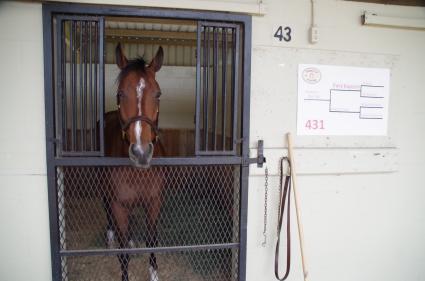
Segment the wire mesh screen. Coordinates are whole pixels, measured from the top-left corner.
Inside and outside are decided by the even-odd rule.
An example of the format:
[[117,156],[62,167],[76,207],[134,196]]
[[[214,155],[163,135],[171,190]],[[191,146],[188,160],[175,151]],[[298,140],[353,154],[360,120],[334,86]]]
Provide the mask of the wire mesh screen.
[[[75,250],[100,250],[98,256],[62,257],[62,266],[63,280],[119,280],[120,267],[116,254],[120,248],[131,249],[160,248],[162,252],[157,254],[158,274],[161,280],[237,280],[237,269],[238,257],[237,247],[230,247],[239,241],[239,217],[240,167],[236,165],[213,165],[209,166],[156,166],[146,170],[129,167],[57,167],[56,172],[60,247],[63,252]],[[129,268],[130,280],[145,280],[148,268],[147,254],[132,255]],[[195,250],[189,247],[198,245],[206,246],[199,250]],[[108,249],[115,249],[114,255],[106,256]],[[124,245],[121,236],[124,232],[127,238]],[[123,210],[127,215],[128,221],[123,217],[123,213],[116,210]],[[167,247],[173,247],[173,252],[167,251]]]
[[[163,253],[156,254],[159,268],[158,275],[158,280],[175,281],[218,281],[237,280],[238,276],[238,249],[218,249],[220,250],[206,251],[208,250],[185,252]],[[114,256],[88,256],[66,257],[62,257],[62,265],[66,264],[66,268],[62,272],[62,280],[73,280],[90,281],[94,280],[111,281],[121,280],[121,275],[118,259]],[[149,280],[148,263],[148,254],[143,255],[132,255],[129,268],[130,272],[129,277],[130,281],[142,281]]]

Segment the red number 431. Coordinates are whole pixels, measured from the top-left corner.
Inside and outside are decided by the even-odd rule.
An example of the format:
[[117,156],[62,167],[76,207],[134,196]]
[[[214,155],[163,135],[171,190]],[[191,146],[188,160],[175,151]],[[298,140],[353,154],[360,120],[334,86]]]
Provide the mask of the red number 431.
[[324,129],[324,121],[322,120],[318,120],[314,119],[312,120],[307,120],[305,127],[310,130],[320,130]]

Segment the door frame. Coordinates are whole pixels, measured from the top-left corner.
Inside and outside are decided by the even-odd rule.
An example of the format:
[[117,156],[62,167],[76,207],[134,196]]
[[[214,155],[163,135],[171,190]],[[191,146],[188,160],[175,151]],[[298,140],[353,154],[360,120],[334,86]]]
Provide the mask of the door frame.
[[185,19],[204,21],[223,21],[241,24],[244,31],[242,41],[243,45],[242,54],[242,60],[243,64],[241,77],[242,81],[242,108],[241,129],[242,143],[240,156],[201,156],[185,158],[156,158],[152,160],[152,165],[210,165],[229,164],[240,165],[241,173],[240,179],[239,248],[239,281],[246,280],[247,217],[248,205],[248,180],[250,159],[249,158],[249,134],[250,104],[252,19],[250,15],[235,14],[229,13],[179,10],[129,7],[89,5],[83,4],[66,4],[44,3],[42,8],[43,20],[43,37],[44,69],[46,140],[46,148],[50,229],[52,272],[52,277],[54,281],[62,279],[61,272],[61,263],[56,185],[56,167],[61,165],[72,166],[88,165],[113,166],[130,165],[129,159],[123,158],[93,157],[59,157],[55,155],[56,139],[55,141],[54,84],[53,51],[53,17],[57,14],[79,14],[105,16],[132,16],[160,18]]

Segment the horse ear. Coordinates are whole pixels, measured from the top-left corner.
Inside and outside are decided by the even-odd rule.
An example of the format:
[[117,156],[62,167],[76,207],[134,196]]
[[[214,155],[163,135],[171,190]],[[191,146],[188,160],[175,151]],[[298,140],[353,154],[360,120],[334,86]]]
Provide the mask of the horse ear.
[[121,43],[118,43],[115,51],[116,61],[117,66],[121,69],[125,68],[128,62],[128,61],[124,54],[122,50]]
[[149,69],[150,67],[154,72],[158,72],[160,69],[162,67],[164,54],[162,46],[160,46],[155,56],[152,60],[149,65]]

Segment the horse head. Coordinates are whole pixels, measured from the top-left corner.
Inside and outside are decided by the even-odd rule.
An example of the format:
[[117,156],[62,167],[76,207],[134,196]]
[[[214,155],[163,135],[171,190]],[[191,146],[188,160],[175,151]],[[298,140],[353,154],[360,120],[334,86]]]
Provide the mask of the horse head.
[[129,143],[129,147],[128,151],[130,159],[136,167],[149,168],[154,151],[154,144],[158,138],[158,130],[159,102],[161,93],[159,85],[155,78],[156,72],[160,70],[163,60],[163,50],[161,46],[148,66],[142,58],[131,60],[127,60],[119,43],[116,48],[116,62],[121,71],[118,77],[117,102],[122,133],[123,138]]

